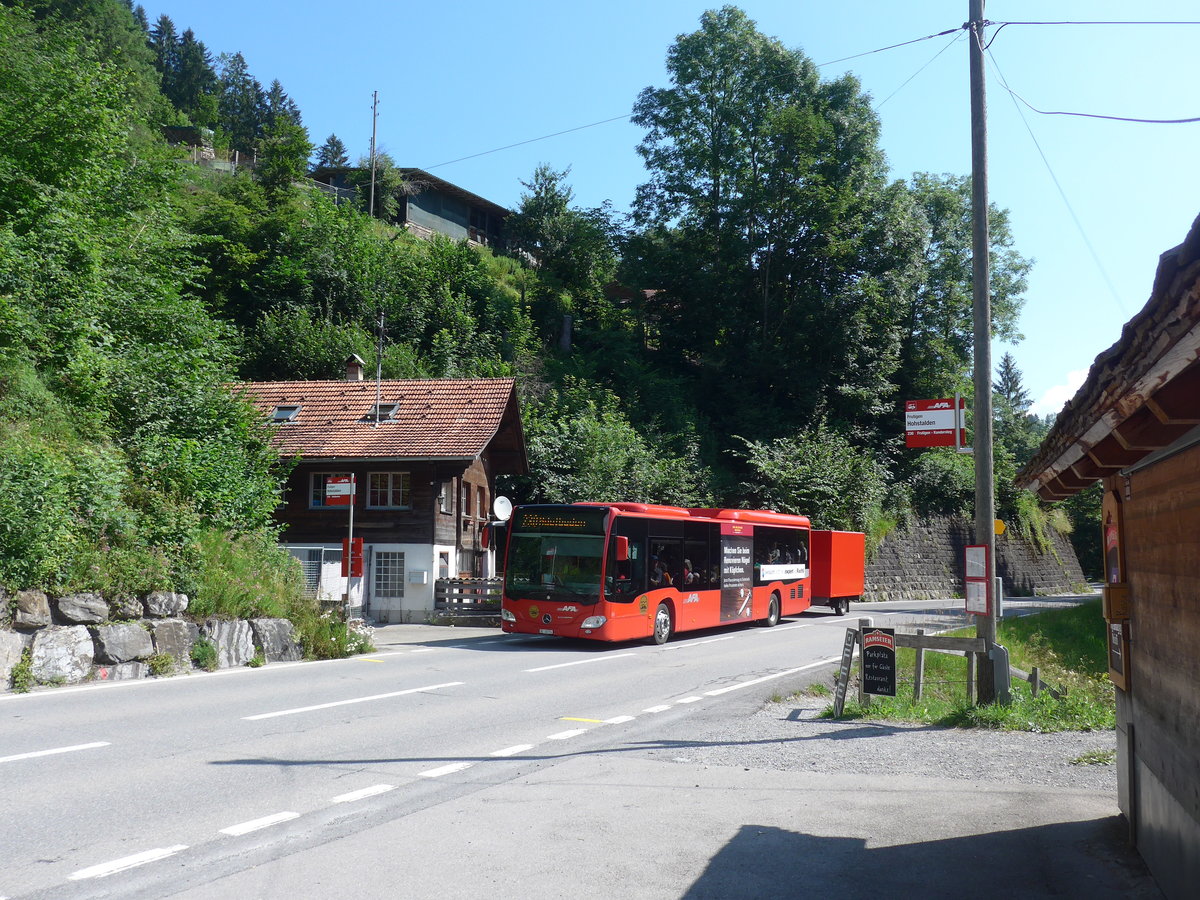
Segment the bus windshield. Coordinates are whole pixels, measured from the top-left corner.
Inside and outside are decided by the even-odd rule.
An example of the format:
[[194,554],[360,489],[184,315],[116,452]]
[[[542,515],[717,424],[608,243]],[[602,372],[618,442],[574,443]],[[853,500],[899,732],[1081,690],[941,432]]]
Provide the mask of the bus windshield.
[[598,535],[539,534],[526,532],[511,535],[506,577],[509,591],[515,595],[527,595],[589,603],[598,602],[600,594],[600,577],[604,538]]

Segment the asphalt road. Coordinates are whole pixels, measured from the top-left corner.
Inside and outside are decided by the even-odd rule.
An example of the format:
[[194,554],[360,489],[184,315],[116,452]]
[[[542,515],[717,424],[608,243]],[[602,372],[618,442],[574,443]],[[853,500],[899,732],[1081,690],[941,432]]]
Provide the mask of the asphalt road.
[[[693,717],[744,715],[773,693],[786,693],[828,670],[840,653],[845,626],[868,614],[878,623],[935,627],[956,621],[955,602],[871,604],[840,618],[822,610],[785,620],[776,629],[740,626],[685,635],[660,648],[641,644],[606,645],[499,634],[494,630],[390,626],[377,634],[381,652],[348,660],[286,664],[159,680],[56,689],[0,698],[0,897],[434,896],[556,896],[562,886],[532,862],[552,858],[567,883],[591,858],[626,859],[621,887],[584,878],[584,895],[682,896],[715,858],[711,846],[683,855],[655,839],[666,834],[663,815],[686,827],[686,804],[671,814],[675,792],[662,785],[650,810],[644,771],[623,791],[621,767],[646,765],[645,753],[683,738]],[[548,829],[561,813],[572,827]]]

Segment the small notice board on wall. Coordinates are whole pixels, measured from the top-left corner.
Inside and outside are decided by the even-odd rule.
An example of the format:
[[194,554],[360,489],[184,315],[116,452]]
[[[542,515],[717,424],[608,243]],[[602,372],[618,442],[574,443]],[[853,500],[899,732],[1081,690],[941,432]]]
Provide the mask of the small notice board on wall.
[[1122,690],[1128,690],[1129,678],[1129,625],[1127,621],[1108,623],[1108,655],[1110,679],[1116,687]]
[[964,549],[966,613],[978,615],[991,615],[991,579],[989,575],[990,568],[988,554],[989,549],[987,545],[968,545]]

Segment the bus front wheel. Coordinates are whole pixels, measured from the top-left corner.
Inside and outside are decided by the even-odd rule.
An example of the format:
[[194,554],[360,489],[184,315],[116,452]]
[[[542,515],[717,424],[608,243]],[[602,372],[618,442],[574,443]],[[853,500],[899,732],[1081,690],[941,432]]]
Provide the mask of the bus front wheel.
[[665,644],[671,636],[672,626],[670,610],[666,603],[660,603],[657,608],[654,620],[654,627],[652,637],[653,643],[657,645]]

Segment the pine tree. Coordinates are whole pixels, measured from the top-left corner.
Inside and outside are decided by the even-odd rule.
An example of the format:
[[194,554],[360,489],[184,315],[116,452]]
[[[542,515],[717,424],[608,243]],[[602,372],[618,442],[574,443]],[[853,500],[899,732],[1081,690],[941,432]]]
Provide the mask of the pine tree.
[[162,14],[151,30],[149,43],[154,55],[154,64],[160,74],[163,94],[173,100],[179,69],[179,43],[175,25],[169,16]]
[[227,133],[230,148],[246,152],[255,149],[264,132],[266,121],[266,96],[260,83],[250,75],[246,61],[241,53],[222,54],[218,109],[220,127]]
[[349,165],[349,160],[345,144],[334,134],[330,134],[318,150],[314,168],[342,168]]
[[265,126],[268,130],[278,124],[289,124],[302,127],[302,119],[300,111],[297,105],[283,89],[280,80],[274,79],[266,96],[266,117]]
[[996,373],[997,379],[994,385],[994,392],[1007,408],[1015,413],[1024,414],[1032,404],[1027,391],[1024,387],[1022,381],[1022,375],[1010,353],[1005,353],[1001,360]]
[[170,97],[175,107],[188,116],[194,125],[212,127],[217,124],[217,99],[219,84],[210,53],[202,42],[196,39],[194,31],[189,28],[183,34],[180,40],[178,53],[179,63],[174,95]]

